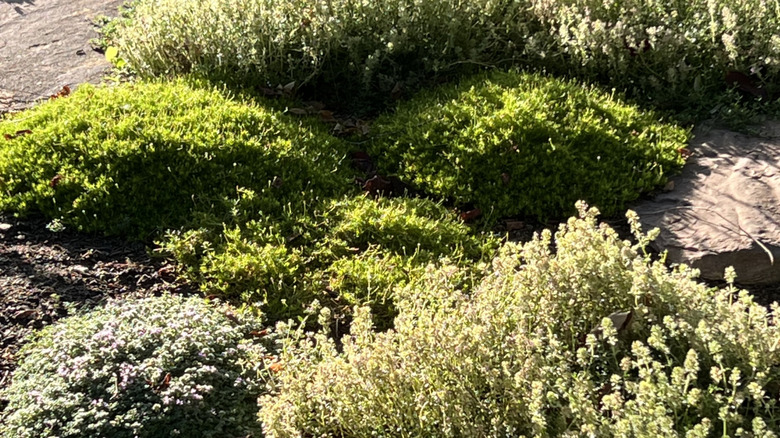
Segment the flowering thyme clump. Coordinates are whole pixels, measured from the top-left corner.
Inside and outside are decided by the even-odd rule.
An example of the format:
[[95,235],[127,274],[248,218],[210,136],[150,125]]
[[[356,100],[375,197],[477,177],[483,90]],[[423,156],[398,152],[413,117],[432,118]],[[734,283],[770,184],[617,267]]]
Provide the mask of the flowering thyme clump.
[[4,395],[9,401],[0,431],[3,437],[104,436],[118,437],[207,436],[229,437],[259,435],[259,426],[256,421],[257,399],[263,388],[251,363],[251,357],[272,357],[266,347],[273,341],[268,334],[258,338],[260,322],[256,317],[230,314],[228,309],[209,305],[200,298],[163,297],[111,302],[104,307],[93,312],[68,318],[41,331],[20,353],[21,363]]
[[[636,214],[627,215],[638,244],[621,240],[613,229],[596,221],[597,211],[579,203],[579,216],[561,225],[555,234],[546,229],[524,244],[506,242],[474,288],[464,291],[457,279],[458,266],[430,266],[424,277],[396,291],[398,313],[393,330],[375,332],[368,307],[356,309],[349,334],[341,338],[341,346],[331,339],[327,312],[321,319],[324,330],[311,334],[291,331],[282,354],[275,393],[262,395],[260,413],[266,437],[336,436],[361,437],[663,437],[705,438],[713,436],[777,438],[780,422],[777,393],[780,386],[780,330],[777,304],[768,310],[731,286],[718,291],[694,280],[696,272],[683,265],[670,270],[660,259],[655,261],[643,250],[656,231],[643,235]],[[279,325],[280,332],[292,329]]]

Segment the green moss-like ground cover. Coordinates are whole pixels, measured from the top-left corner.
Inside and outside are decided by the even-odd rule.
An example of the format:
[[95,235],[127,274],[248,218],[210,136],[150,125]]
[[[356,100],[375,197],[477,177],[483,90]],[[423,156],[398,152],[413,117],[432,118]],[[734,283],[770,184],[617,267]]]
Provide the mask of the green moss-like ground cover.
[[351,180],[356,175],[345,158],[353,146],[328,134],[316,121],[286,115],[259,100],[248,100],[203,82],[181,79],[170,82],[137,82],[114,87],[84,86],[71,96],[54,100],[0,122],[3,155],[0,159],[0,208],[18,212],[39,211],[70,228],[158,241],[161,252],[179,261],[182,273],[200,284],[205,293],[231,297],[246,303],[262,303],[273,320],[297,315],[315,298],[347,313],[354,304],[371,303],[383,328],[392,325],[394,289],[417,279],[427,264],[447,260],[461,266],[488,259],[498,240],[472,231],[440,202],[477,206],[487,214],[487,224],[501,216],[522,214],[545,218],[564,218],[576,199],[585,198],[611,213],[665,180],[667,173],[682,162],[676,149],[682,146],[687,133],[592,87],[536,75],[497,73],[475,77],[422,94],[376,122],[370,148],[383,172],[394,172],[438,201],[412,198],[372,199],[362,195]]
[[285,115],[258,102],[230,97],[229,93],[197,81],[178,80],[173,82],[142,82],[98,88],[87,85],[69,97],[51,101],[0,122],[0,131],[10,136],[0,141],[0,208],[23,213],[37,210],[67,227],[146,240],[157,239],[162,253],[177,260],[183,274],[200,284],[202,291],[253,304],[263,303],[270,320],[298,316],[313,299],[325,300],[344,314],[355,304],[371,303],[377,309],[378,325],[390,326],[393,313],[392,291],[418,276],[425,265],[447,258],[462,265],[486,259],[498,240],[472,232],[441,204],[425,199],[374,199],[365,197],[351,181],[355,175],[345,160],[349,147],[313,121]]
[[468,78],[459,83],[433,89],[399,105],[395,112],[379,118],[374,125],[374,140],[371,147],[383,172],[395,173],[415,187],[440,198],[449,198],[457,205],[476,206],[494,219],[511,215],[531,216],[539,219],[562,218],[572,213],[576,200],[584,199],[609,215],[619,213],[628,202],[664,183],[668,174],[680,168],[683,161],[678,150],[686,145],[687,134],[684,129],[661,121],[659,115],[643,111],[600,89],[575,82],[522,73],[495,73]]
[[[106,29],[111,57],[146,78],[167,78],[108,87],[81,86],[77,92],[0,121],[0,211],[39,212],[67,227],[152,242],[207,294],[229,298],[236,307],[168,297],[112,305],[43,330],[23,353],[0,420],[1,436],[201,436],[510,436],[777,436],[780,332],[772,314],[732,288],[717,292],[695,281],[687,266],[670,270],[644,253],[650,238],[639,233],[636,215],[628,217],[639,244],[623,242],[585,206],[554,234],[546,230],[524,244],[506,243],[459,220],[452,209],[480,208],[485,226],[510,215],[563,220],[581,198],[610,215],[621,213],[627,203],[663,184],[681,165],[687,131],[618,97],[625,93],[653,107],[675,108],[679,119],[728,113],[732,122],[770,108],[779,70],[778,8],[763,0],[578,2],[350,0],[136,0],[125,15]],[[423,86],[456,78],[447,85],[431,87],[374,122],[370,138],[357,141],[374,156],[381,175],[398,176],[424,197],[373,198],[358,190],[347,157],[358,145],[332,136],[316,120],[283,114],[290,92],[329,98],[345,107],[373,112]],[[618,92],[546,75],[500,71],[462,78],[464,72],[521,66],[617,86]],[[277,101],[254,99],[205,82],[169,76],[192,73],[243,89],[287,96]],[[735,74],[750,105],[742,107],[722,79]],[[254,317],[259,307],[269,323],[298,317],[301,326],[282,322],[272,329]]]
[[[314,199],[344,194],[349,186],[351,173],[340,164],[346,153],[345,145],[322,130],[253,103],[237,102],[225,92],[181,80],[171,82],[146,82],[99,88],[85,84],[71,96],[46,103],[0,122],[0,133],[14,135],[12,139],[0,139],[0,209],[22,212],[36,210],[80,230],[119,234],[147,239],[166,229],[180,227],[197,219],[198,215],[209,214],[221,222],[230,216],[231,202],[243,188],[256,191],[255,213],[276,217],[284,213],[284,206],[293,199]],[[28,129],[30,134],[14,134]]]
[[275,319],[300,315],[304,307],[315,299],[333,306],[341,313],[349,313],[352,306],[368,302],[374,307],[377,326],[390,327],[394,314],[393,291],[420,277],[429,263],[438,264],[442,258],[463,268],[487,260],[497,246],[498,239],[475,233],[441,205],[425,199],[373,199],[361,194],[336,199],[291,210],[296,212],[280,221],[261,219],[249,221],[223,228],[204,228],[169,234],[163,246],[164,250],[182,263],[190,278],[200,283],[204,292],[236,297],[247,303],[263,302],[265,311]]

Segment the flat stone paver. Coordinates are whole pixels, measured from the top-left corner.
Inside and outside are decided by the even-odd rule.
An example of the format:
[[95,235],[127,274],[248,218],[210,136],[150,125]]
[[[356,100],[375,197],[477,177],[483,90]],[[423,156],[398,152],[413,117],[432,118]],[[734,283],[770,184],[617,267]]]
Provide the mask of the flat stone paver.
[[65,85],[73,88],[84,82],[98,83],[110,65],[105,59],[104,55],[93,50],[89,40],[98,36],[92,23],[95,18],[101,15],[115,16],[123,0],[0,0],[0,112],[17,111],[30,107],[36,102],[57,93]]
[[653,245],[660,250],[668,250],[668,262],[685,263],[701,270],[702,279],[721,280],[726,267],[734,266],[740,284],[777,284],[780,280],[780,121],[766,121],[755,135],[746,135],[723,129],[697,128],[689,147],[692,154],[680,175],[672,178],[674,188],[634,207],[646,229],[657,227],[662,231]]

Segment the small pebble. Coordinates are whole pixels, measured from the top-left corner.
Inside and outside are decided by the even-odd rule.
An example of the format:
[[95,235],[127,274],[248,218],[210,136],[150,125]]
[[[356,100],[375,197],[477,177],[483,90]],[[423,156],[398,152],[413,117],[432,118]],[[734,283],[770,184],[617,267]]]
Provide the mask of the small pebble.
[[71,267],[72,272],[73,271],[75,271],[83,275],[87,273],[89,270],[90,269],[85,266],[81,265],[75,265]]
[[0,232],[4,232],[9,230],[13,227],[12,226],[11,224],[4,223],[0,223]]

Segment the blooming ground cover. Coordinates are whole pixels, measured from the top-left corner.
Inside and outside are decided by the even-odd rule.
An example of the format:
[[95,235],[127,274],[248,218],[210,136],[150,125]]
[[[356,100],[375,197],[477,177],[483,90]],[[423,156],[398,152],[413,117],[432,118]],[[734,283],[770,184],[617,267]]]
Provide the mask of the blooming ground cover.
[[[628,202],[659,187],[683,162],[688,129],[674,122],[716,113],[735,123],[778,110],[774,98],[780,51],[778,10],[765,2],[713,0],[705,2],[495,1],[227,1],[136,0],[104,30],[107,56],[134,79],[116,86],[88,86],[0,121],[0,210],[45,216],[51,229],[96,232],[142,242],[175,266],[175,276],[199,287],[201,295],[185,299],[171,295],[113,300],[78,312],[34,334],[18,355],[20,365],[2,396],[8,400],[0,425],[1,436],[712,436],[771,436],[780,425],[777,410],[779,333],[769,310],[733,288],[712,289],[695,281],[696,272],[682,266],[671,270],[645,252],[649,239],[629,212],[634,242],[621,240],[580,198],[610,215],[622,213]],[[494,226],[508,216],[517,221],[564,221],[556,233],[544,230],[525,243],[510,243]]]

